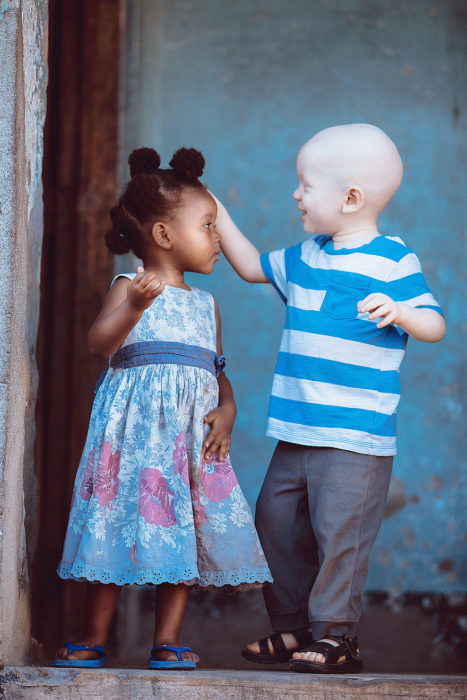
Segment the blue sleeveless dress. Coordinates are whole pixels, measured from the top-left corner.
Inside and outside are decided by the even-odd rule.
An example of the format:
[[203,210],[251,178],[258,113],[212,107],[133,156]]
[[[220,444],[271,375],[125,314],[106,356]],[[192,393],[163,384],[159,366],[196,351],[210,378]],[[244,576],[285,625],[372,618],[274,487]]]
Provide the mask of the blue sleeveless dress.
[[[120,584],[159,584],[163,582],[194,584],[204,587],[246,588],[272,581],[247,503],[228,459],[220,463],[216,457],[207,462],[201,458],[202,443],[209,429],[203,422],[204,416],[218,405],[218,383],[216,377],[204,368],[179,364],[148,364],[127,368],[109,368],[94,400],[87,438],[77,473],[63,554],[57,571],[60,578]],[[216,352],[216,324],[213,296],[196,288],[189,290],[166,286],[123,342],[121,348],[136,343],[160,340],[202,347]]]

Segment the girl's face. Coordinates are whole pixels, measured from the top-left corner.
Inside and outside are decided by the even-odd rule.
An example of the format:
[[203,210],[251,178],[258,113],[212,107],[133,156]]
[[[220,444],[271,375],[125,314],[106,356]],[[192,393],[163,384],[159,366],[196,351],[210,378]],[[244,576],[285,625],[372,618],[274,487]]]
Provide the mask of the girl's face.
[[211,195],[207,192],[187,192],[182,195],[182,199],[168,225],[172,251],[174,255],[174,261],[180,270],[208,274],[212,272],[221,252],[220,243],[220,236],[215,229],[215,224],[217,213],[217,205]]

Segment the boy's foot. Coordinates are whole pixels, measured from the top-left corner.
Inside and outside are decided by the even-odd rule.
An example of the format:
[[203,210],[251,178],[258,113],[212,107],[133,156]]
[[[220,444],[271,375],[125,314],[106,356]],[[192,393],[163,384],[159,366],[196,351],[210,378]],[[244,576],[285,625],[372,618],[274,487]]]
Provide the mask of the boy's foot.
[[242,650],[242,654],[247,660],[260,663],[280,663],[287,662],[291,657],[293,652],[306,646],[312,641],[312,630],[306,627],[289,632],[276,632],[271,635],[260,640],[246,645],[245,649]]
[[327,636],[310,644],[308,649],[298,652],[294,652],[290,664],[290,670],[301,672],[322,673],[357,673],[361,671],[363,667],[363,663],[359,657],[359,649],[357,637],[349,637],[345,634],[341,636]]

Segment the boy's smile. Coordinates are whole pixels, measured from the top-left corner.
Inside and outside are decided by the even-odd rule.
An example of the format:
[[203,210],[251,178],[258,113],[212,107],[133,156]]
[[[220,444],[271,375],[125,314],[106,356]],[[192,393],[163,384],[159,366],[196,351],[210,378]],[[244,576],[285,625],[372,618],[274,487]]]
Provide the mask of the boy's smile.
[[298,202],[298,208],[301,213],[300,219],[303,223],[305,233],[312,234],[332,234],[339,230],[340,219],[345,198],[345,193],[331,173],[326,172],[320,164],[320,159],[316,147],[307,143],[299,152],[297,159],[297,171],[300,184],[293,194],[294,199]]

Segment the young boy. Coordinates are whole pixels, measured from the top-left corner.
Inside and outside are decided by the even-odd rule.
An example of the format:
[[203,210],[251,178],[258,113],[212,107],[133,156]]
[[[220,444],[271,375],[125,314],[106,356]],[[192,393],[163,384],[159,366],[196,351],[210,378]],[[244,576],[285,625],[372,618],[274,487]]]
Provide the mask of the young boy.
[[382,520],[396,447],[395,427],[400,388],[399,369],[409,335],[426,342],[440,341],[446,331],[442,311],[426,285],[418,258],[399,238],[381,236],[377,228],[378,216],[396,192],[402,180],[402,162],[394,143],[379,129],[366,123],[332,127],[318,133],[301,148],[297,156],[298,188],[294,193],[305,232],[314,236],[299,245],[261,255],[237,228],[222,205],[218,201],[217,229],[222,238],[222,250],[238,274],[248,282],[270,282],[288,306],[272,389],[267,434],[279,440],[257,503],[257,529],[275,582],[263,591],[274,634],[246,647],[242,654],[250,660],[268,663],[290,660],[290,667],[296,671],[327,673],[360,671],[362,667],[356,634],[370,552]]

